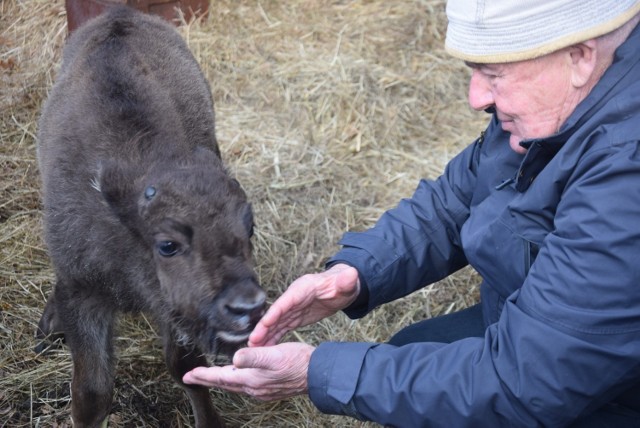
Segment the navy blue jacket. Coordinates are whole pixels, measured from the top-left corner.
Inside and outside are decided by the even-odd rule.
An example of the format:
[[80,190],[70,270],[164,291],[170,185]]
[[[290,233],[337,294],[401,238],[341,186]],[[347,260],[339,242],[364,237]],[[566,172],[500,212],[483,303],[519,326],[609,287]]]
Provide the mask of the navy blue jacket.
[[386,344],[327,342],[314,351],[308,373],[310,398],[322,412],[347,415],[401,427],[560,427],[612,400],[635,386],[636,393],[627,393],[626,398],[640,407],[640,186],[640,26],[618,50],[614,62],[585,100],[579,105],[558,133],[548,138],[526,141],[528,152],[521,156],[509,149],[508,138],[494,115],[483,136],[450,161],[443,175],[435,181],[421,181],[414,195],[383,215],[374,227],[362,233],[346,233],[340,242],[343,247],[330,262],[344,261],[358,269],[364,288],[358,303],[346,312],[350,317],[361,317],[379,305],[397,299],[445,277],[469,263],[482,276],[481,297],[486,326],[485,338],[469,338],[449,344],[427,343],[396,347]]

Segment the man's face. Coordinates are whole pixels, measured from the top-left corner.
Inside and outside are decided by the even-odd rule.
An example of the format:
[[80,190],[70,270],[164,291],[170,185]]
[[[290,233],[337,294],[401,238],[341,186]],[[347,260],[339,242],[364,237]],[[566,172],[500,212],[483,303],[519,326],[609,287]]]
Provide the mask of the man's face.
[[469,91],[469,103],[474,110],[484,110],[490,107],[494,107],[503,130],[510,133],[510,147],[515,151],[522,154],[527,151],[518,143],[525,139],[546,137],[556,133],[578,104],[580,98],[571,83],[571,75],[569,66],[570,56],[562,50],[537,59],[511,63],[495,64],[485,64],[467,63],[472,69]]

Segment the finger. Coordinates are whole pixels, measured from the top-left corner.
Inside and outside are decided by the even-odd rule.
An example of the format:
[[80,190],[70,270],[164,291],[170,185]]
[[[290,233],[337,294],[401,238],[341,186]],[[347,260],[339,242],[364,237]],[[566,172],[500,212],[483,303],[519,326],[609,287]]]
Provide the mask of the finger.
[[255,327],[249,338],[249,346],[268,346],[273,345],[289,331],[299,326],[301,322],[298,316],[293,314],[298,313],[292,309],[297,301],[293,300],[284,295],[272,305]]
[[259,321],[250,336],[249,340],[258,343],[264,342],[270,335],[271,329],[277,322],[281,318],[282,312],[276,305],[276,301],[263,316]]
[[188,372],[183,376],[183,380],[186,383],[198,383],[202,384],[206,383],[215,386],[219,384],[224,371],[232,371],[236,367],[230,366],[213,366],[211,367],[197,367]]
[[188,384],[197,384],[197,381],[191,371],[188,372],[184,374],[182,379],[183,383]]
[[248,339],[248,344],[250,347],[255,346],[267,346],[273,342],[274,331],[268,326],[264,324],[263,320],[260,320],[254,328]]
[[254,330],[249,337],[248,342],[248,346],[251,347],[272,346],[277,344],[280,339],[289,331],[291,330],[290,328],[268,329],[263,325],[259,323],[254,329]]
[[282,300],[281,302],[282,296],[280,299],[276,300],[262,317],[260,320],[260,324],[262,324],[267,329],[274,326],[278,321],[282,317],[283,311],[280,307],[282,304]]
[[238,379],[240,374],[238,370],[232,366],[228,366],[220,367],[215,366],[211,367],[198,367],[186,373],[183,377],[183,382],[186,384],[193,384],[202,385],[208,387],[216,387],[233,392],[242,392],[244,385],[241,379]]
[[270,338],[270,331],[263,324],[259,322],[254,329],[250,335],[248,339],[248,346],[251,347],[263,346],[267,346],[268,342]]
[[233,365],[239,369],[247,369],[251,368],[256,369],[271,369],[272,363],[272,347],[257,347],[253,348],[242,348],[235,353],[233,357]]
[[190,371],[185,374],[182,379],[185,384],[198,384],[206,386],[215,386],[218,377],[215,372],[216,367],[196,367]]

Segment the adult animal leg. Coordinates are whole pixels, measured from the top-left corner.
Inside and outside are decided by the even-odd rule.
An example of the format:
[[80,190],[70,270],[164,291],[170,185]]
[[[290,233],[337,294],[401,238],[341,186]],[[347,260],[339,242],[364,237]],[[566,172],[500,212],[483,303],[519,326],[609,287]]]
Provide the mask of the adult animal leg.
[[208,365],[206,358],[196,349],[189,350],[184,347],[177,344],[168,328],[165,328],[163,334],[165,353],[165,358],[168,369],[173,378],[186,392],[191,402],[196,424],[196,428],[224,428],[224,423],[213,407],[210,396],[209,389],[201,386],[193,385],[187,385],[182,382],[182,376],[195,367],[204,366]]

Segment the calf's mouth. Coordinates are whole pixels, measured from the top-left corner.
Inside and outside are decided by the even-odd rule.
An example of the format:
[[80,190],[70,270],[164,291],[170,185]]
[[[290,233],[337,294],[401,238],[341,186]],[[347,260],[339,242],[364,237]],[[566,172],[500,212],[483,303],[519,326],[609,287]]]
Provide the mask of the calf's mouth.
[[216,354],[220,353],[231,354],[240,347],[244,346],[254,328],[266,310],[266,294],[258,287],[258,291],[249,298],[232,298],[218,297],[208,304],[202,305],[195,312],[199,315],[189,316],[175,312],[172,317],[177,339],[182,346],[197,347],[206,354]]

